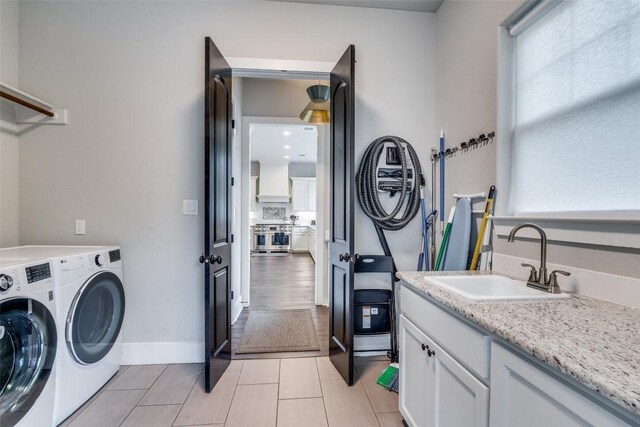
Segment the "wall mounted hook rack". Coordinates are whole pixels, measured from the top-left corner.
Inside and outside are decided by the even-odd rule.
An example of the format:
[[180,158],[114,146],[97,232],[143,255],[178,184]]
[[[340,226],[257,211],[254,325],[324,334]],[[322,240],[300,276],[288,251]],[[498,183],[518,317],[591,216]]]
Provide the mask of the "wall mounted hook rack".
[[493,142],[495,135],[495,131],[492,131],[486,134],[482,133],[476,138],[472,138],[467,141],[464,141],[454,147],[446,148],[443,152],[439,152],[437,148],[432,148],[430,158],[432,162],[437,162],[442,156],[449,157],[459,152],[462,153],[468,152],[470,149],[485,146]]

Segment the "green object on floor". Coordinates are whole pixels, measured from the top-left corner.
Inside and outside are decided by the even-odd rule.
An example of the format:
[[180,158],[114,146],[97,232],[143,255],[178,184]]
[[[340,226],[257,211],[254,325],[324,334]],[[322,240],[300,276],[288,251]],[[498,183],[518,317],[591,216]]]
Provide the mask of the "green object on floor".
[[376,383],[391,391],[398,392],[399,365],[397,363],[393,363],[388,366],[378,378]]

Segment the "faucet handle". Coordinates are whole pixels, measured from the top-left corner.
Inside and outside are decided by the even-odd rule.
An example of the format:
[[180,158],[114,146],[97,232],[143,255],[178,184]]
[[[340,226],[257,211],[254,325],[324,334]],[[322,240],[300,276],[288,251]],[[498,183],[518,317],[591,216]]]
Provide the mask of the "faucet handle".
[[531,269],[529,278],[528,279],[529,282],[537,282],[538,280],[536,267],[530,264],[526,263],[521,263],[521,266],[524,267],[528,267]]
[[565,271],[559,270],[554,270],[550,273],[549,278],[549,283],[548,281],[549,288],[549,292],[554,293],[560,293],[561,291],[560,287],[559,286],[557,278],[557,274],[561,274],[565,276],[569,276],[572,274],[570,273]]

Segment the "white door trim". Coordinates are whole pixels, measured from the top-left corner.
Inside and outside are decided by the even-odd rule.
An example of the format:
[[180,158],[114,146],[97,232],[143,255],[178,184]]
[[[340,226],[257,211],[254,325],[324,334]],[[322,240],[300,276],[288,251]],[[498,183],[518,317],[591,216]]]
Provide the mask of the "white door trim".
[[327,80],[331,71],[336,63],[319,61],[294,60],[278,59],[256,58],[234,57],[228,57],[227,60],[233,70],[233,77],[271,78],[282,79],[304,79],[309,80],[322,79]]

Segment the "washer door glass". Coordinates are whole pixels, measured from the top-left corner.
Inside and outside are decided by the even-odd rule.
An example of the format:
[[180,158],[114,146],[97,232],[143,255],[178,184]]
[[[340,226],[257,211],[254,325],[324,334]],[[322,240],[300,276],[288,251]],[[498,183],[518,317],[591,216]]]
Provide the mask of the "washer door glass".
[[85,283],[76,296],[71,307],[66,327],[67,346],[75,360],[82,364],[93,364],[105,357],[114,345],[122,325],[125,307],[125,297],[122,282],[115,273],[102,271],[93,276]]
[[49,310],[40,302],[25,298],[14,298],[0,302],[0,425],[4,427],[14,426],[31,408],[41,393],[50,375],[54,364],[57,343],[55,321]]

